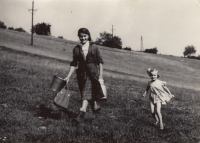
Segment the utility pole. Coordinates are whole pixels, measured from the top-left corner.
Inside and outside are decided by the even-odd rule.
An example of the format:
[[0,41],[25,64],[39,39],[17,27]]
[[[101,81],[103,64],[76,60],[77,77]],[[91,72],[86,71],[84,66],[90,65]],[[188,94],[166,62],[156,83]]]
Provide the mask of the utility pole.
[[143,51],[143,40],[141,35],[141,51]]
[[37,11],[35,10],[34,9],[34,0],[32,3],[32,9],[29,9],[29,11],[32,11],[32,23],[31,28],[32,26],[31,31],[31,45],[33,45],[33,31],[34,33],[33,26],[33,17],[34,11]]
[[113,33],[114,29],[113,28],[113,24],[112,26],[112,30],[111,28],[112,32],[112,49],[113,47]]

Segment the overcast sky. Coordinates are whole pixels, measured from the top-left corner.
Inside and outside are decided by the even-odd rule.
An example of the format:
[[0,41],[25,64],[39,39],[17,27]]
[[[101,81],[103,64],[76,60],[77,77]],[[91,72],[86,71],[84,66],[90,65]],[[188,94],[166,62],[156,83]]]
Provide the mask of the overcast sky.
[[[88,28],[90,30],[92,38],[95,42],[100,33],[105,31],[111,33],[112,25],[114,30],[114,35],[118,36],[122,39],[123,47],[130,47],[134,50],[140,50],[141,46],[141,35],[143,38],[143,48],[146,49],[157,47],[158,53],[170,55],[183,56],[184,48],[188,45],[192,45],[196,47],[197,53],[196,55],[200,54],[200,7],[199,0],[34,0],[34,9],[37,9],[34,14],[34,25],[43,22],[51,24],[51,32],[54,37],[62,36],[66,39],[71,40],[78,41],[77,32],[79,28],[84,27]],[[0,20],[4,22],[7,27],[12,27],[17,28],[21,27],[30,33],[31,25],[31,12],[27,11],[32,8],[32,0],[0,0]]]

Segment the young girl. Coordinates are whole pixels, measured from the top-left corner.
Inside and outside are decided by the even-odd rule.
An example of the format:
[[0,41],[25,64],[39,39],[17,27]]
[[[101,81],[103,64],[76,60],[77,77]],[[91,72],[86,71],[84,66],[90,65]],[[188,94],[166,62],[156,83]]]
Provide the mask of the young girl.
[[82,106],[77,116],[74,120],[74,121],[79,122],[83,121],[84,117],[88,104],[90,102],[94,113],[95,112],[98,112],[101,108],[98,106],[96,101],[104,97],[99,80],[104,78],[103,77],[103,61],[99,51],[98,46],[91,42],[91,38],[89,30],[85,28],[82,28],[78,30],[78,36],[80,40],[80,44],[74,47],[73,52],[73,59],[71,63],[70,64],[70,68],[69,72],[67,76],[64,80],[68,82],[72,74],[75,70],[78,65],[78,69],[76,71],[77,75],[77,79],[82,100]]
[[151,70],[150,67],[147,71],[147,74],[150,76],[151,80],[150,82],[149,80],[145,93],[144,91],[143,97],[145,97],[149,90],[150,88],[150,94],[149,98],[150,102],[151,112],[152,115],[155,120],[155,125],[158,125],[159,121],[160,123],[160,129],[163,130],[164,128],[162,118],[161,110],[161,106],[162,104],[166,104],[166,102],[169,102],[172,97],[174,97],[166,86],[166,82],[157,79],[161,76],[157,73],[159,72],[155,69]]

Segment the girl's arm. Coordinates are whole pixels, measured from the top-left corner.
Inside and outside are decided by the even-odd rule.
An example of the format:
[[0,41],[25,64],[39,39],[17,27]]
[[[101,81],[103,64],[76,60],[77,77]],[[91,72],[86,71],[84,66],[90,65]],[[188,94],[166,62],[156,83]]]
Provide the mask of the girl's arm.
[[72,66],[70,66],[70,68],[69,72],[67,76],[64,80],[68,83],[70,78],[74,71],[75,71],[76,67]]
[[99,65],[99,79],[103,79],[103,64],[101,62]]
[[150,88],[149,83],[146,88],[146,90],[143,95],[144,98],[148,92]]

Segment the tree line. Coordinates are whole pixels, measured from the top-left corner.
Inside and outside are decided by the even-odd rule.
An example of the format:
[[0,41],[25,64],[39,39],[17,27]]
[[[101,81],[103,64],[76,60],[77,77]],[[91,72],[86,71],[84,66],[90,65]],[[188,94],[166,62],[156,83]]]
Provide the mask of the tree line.
[[[8,30],[13,30],[21,32],[26,32],[23,28],[19,27],[19,28],[8,27]],[[3,23],[5,22],[0,21],[0,28],[7,29],[7,26]]]
[[[130,51],[133,50],[129,47],[122,48],[122,39],[118,36],[114,36],[110,33],[103,31],[105,32],[100,33],[99,37],[95,40],[95,43],[98,45],[107,46],[105,47],[113,48],[122,49]],[[34,28],[30,30],[30,31],[39,35],[44,35],[48,36],[51,35],[51,26],[49,23],[41,22],[43,23],[38,23],[32,27]],[[196,50],[194,46],[192,45],[188,45],[190,46],[186,46],[183,53],[184,57],[195,59],[196,59],[200,60],[200,55],[196,56],[195,57]],[[146,49],[142,52],[148,53],[157,54],[158,50],[157,47],[153,47],[155,48]],[[19,27],[19,28],[8,27],[8,30],[13,30],[21,32],[26,32],[23,28]],[[7,26],[3,23],[5,22],[0,21],[0,28],[7,29]],[[58,38],[63,39],[63,36],[58,36]]]

